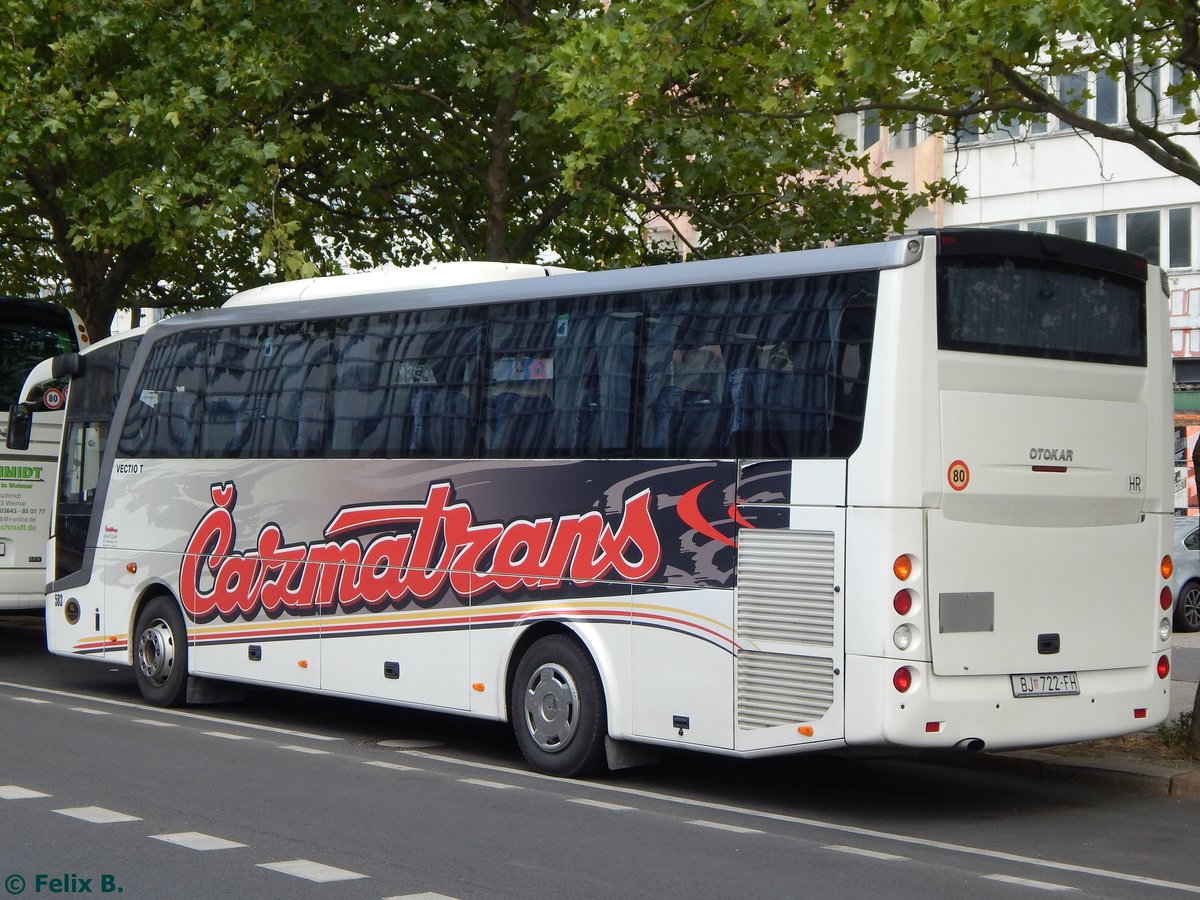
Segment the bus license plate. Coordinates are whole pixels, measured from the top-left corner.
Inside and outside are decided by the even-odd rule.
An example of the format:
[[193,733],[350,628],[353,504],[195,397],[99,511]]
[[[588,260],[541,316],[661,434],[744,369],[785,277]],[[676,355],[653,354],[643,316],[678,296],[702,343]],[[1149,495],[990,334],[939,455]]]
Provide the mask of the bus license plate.
[[1079,695],[1079,691],[1077,672],[1060,672],[1056,673],[1010,674],[1013,698]]

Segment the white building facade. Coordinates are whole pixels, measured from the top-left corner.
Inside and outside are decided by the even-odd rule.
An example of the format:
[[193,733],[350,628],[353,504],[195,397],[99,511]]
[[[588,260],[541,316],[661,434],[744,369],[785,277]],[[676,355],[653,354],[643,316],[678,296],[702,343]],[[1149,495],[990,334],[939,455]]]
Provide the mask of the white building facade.
[[[1200,384],[1200,185],[1164,169],[1139,150],[1127,144],[1082,134],[1052,118],[1032,126],[945,138],[911,127],[892,133],[857,123],[860,146],[869,146],[876,162],[891,161],[893,174],[915,184],[946,176],[966,188],[967,202],[922,210],[908,224],[908,228],[963,226],[1016,228],[1078,237],[1138,252],[1166,270],[1171,298],[1172,351],[1176,359],[1176,384]],[[1088,116],[1114,125],[1125,121],[1124,96],[1109,80],[1092,78],[1089,84]],[[1177,128],[1185,106],[1160,94],[1154,99],[1143,93],[1138,104],[1154,102],[1162,129]],[[1200,158],[1200,136],[1181,138],[1194,156]]]

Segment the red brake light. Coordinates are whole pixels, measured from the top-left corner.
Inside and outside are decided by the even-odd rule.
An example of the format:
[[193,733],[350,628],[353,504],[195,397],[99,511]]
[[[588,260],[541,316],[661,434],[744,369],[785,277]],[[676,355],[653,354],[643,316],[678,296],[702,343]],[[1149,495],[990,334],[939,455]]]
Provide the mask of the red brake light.
[[903,693],[907,692],[912,686],[913,678],[911,670],[906,667],[901,667],[894,672],[893,679],[893,685],[898,692]]
[[913,600],[911,592],[906,589],[902,589],[895,594],[893,601],[893,606],[895,611],[900,615],[906,615],[912,610],[913,604]]
[[1157,664],[1157,673],[1160,678],[1165,680],[1170,675],[1170,659],[1165,655],[1160,657]]
[[1165,611],[1171,609],[1172,603],[1172,595],[1169,587],[1163,587],[1160,593],[1159,603],[1161,608]]

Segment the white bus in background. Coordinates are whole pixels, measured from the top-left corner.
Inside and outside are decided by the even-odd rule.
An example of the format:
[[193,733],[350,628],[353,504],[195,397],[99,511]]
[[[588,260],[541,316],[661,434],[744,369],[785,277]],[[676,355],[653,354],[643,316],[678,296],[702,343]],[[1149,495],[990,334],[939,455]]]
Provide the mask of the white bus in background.
[[76,353],[67,353],[40,361],[30,372],[21,388],[19,401],[10,408],[9,443],[25,447],[31,433],[42,427],[46,415],[38,400],[52,390],[62,390],[67,406],[55,416],[58,445],[54,446],[58,468],[52,513],[48,524],[49,540],[42,536],[42,549],[50,563],[42,578],[51,582],[60,574],[77,570],[79,561],[71,552],[84,541],[83,533],[90,524],[93,496],[100,477],[102,460],[116,403],[143,334],[149,326],[138,326],[101,340]]
[[634,743],[751,756],[845,747],[1003,749],[1082,740],[1138,731],[1166,718],[1169,700],[1172,500],[1168,312],[1159,272],[1125,251],[1033,233],[964,230],[924,234],[879,244],[618,271],[363,293],[347,278],[309,298],[280,286],[274,303],[231,302],[224,309],[175,317],[147,330],[119,398],[95,490],[78,495],[76,527],[56,533],[46,632],[53,652],[131,665],[150,703],[177,704],[208,679],[278,686],[510,721],[529,764],[544,772],[575,776],[628,758]]
[[[61,383],[47,385],[32,401],[40,413],[26,449],[18,450],[8,447],[6,437],[0,449],[0,610],[41,609],[45,601],[45,551],[65,397]],[[6,412],[18,399],[18,394],[29,370],[45,358],[74,351],[88,344],[88,337],[78,317],[68,309],[46,301],[0,296],[0,408]]]

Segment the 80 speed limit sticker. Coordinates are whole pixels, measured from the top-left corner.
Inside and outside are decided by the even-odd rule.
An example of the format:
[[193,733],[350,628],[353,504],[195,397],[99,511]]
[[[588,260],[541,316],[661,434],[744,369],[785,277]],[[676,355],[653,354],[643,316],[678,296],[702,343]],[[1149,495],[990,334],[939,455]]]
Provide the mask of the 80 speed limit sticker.
[[49,410],[57,410],[61,408],[65,401],[65,392],[61,389],[52,387],[45,390],[43,397],[44,406]]
[[955,460],[949,466],[947,472],[947,479],[951,488],[956,491],[961,491],[965,489],[969,483],[970,479],[970,474],[969,469],[965,462],[961,460]]

